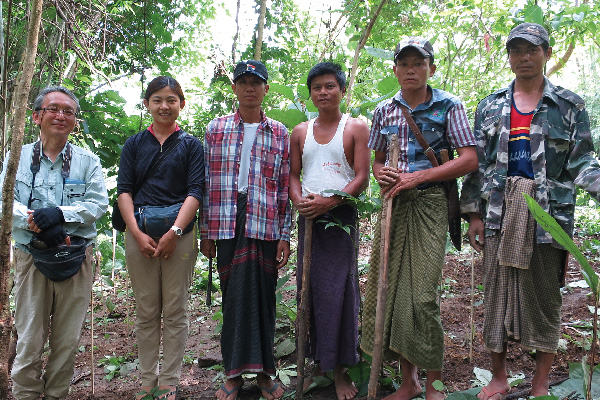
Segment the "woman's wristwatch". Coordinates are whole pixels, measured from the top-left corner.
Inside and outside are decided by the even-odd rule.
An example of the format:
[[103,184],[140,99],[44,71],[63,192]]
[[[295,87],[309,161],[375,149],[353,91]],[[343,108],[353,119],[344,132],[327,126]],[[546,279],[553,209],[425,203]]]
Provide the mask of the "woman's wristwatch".
[[169,229],[172,230],[178,237],[182,237],[183,233],[182,229],[174,225]]

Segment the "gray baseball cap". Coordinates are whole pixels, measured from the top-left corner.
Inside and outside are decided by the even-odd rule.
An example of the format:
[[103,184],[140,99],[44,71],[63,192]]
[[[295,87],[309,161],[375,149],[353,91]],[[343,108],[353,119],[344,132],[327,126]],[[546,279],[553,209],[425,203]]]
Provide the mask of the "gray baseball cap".
[[427,58],[431,58],[432,62],[434,58],[434,52],[432,44],[426,39],[422,37],[416,36],[413,36],[402,39],[398,44],[394,52],[394,63],[397,60],[401,52],[410,47],[417,49],[423,56]]
[[511,30],[507,39],[506,46],[508,47],[509,43],[514,39],[523,39],[537,46],[545,42],[549,45],[549,37],[548,33],[544,27],[538,24],[534,23],[522,23],[517,26]]

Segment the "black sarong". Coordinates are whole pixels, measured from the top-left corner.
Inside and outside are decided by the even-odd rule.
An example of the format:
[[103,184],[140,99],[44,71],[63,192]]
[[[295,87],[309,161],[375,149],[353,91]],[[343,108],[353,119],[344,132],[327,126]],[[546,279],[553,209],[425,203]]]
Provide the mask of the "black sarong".
[[[320,366],[323,371],[330,371],[339,365],[346,366],[355,365],[358,361],[358,319],[360,296],[358,286],[357,259],[358,234],[356,209],[351,205],[343,204],[316,218],[313,224],[309,302],[310,312],[310,325],[308,343],[308,353]],[[305,219],[300,217],[298,223],[298,261],[297,268],[298,304],[300,304],[299,294],[302,286],[302,264],[304,249]],[[335,226],[325,227],[330,223],[336,223]],[[349,233],[341,227],[349,229]]]
[[223,315],[223,325],[221,335],[221,350],[227,379],[236,377],[244,373],[254,373],[263,372],[270,375],[275,375],[275,364],[273,352],[276,312],[276,300],[275,293],[278,275],[276,265],[277,242],[245,238],[246,208],[246,195],[238,195],[235,239],[217,240],[217,264],[223,295],[222,307]]

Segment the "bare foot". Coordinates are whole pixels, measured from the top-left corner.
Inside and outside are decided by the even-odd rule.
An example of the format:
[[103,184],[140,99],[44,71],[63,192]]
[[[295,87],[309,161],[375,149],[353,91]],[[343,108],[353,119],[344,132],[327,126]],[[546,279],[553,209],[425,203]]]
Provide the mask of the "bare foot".
[[429,389],[427,390],[426,391],[426,397],[425,395],[426,400],[442,400],[446,398],[446,394],[444,392],[436,390],[437,389]]
[[505,395],[509,393],[511,388],[507,381],[501,381],[492,379],[492,380],[487,386],[483,387],[479,394],[476,396],[481,400],[498,400],[502,399]]
[[358,392],[358,390],[355,386],[347,372],[345,368],[338,366],[335,370],[335,384],[336,392],[338,400],[348,400],[354,398]]
[[215,397],[220,400],[234,400],[237,398],[237,394],[239,390],[243,385],[243,380],[239,375],[238,377],[227,379],[225,383],[222,384],[215,394]]
[[548,380],[544,383],[537,383],[534,381],[536,380],[532,381],[532,386],[529,395],[530,396],[534,397],[545,396],[549,395],[549,391]]
[[262,397],[263,397],[267,400],[279,399],[286,393],[280,383],[277,383],[272,380],[271,377],[263,373],[257,373],[257,384],[261,392]]
[[408,400],[416,397],[422,394],[422,389],[418,382],[410,381],[406,383],[403,382],[396,392],[384,398],[384,400]]

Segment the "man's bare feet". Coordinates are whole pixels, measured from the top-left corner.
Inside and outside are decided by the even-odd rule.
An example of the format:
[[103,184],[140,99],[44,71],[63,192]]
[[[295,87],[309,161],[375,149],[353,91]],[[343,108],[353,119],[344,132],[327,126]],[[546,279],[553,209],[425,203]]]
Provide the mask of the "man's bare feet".
[[422,394],[422,389],[420,385],[416,382],[410,380],[407,382],[403,382],[396,392],[384,398],[384,400],[408,400],[417,397]]
[[509,393],[511,388],[507,381],[501,381],[492,379],[492,380],[487,386],[483,387],[479,394],[476,396],[481,400],[498,400],[502,399],[505,395]]
[[427,387],[426,389],[425,398],[427,400],[442,400],[446,398],[446,394],[444,392],[436,390],[435,388],[431,387],[432,388]]
[[237,398],[237,394],[239,390],[244,384],[242,377],[238,375],[238,377],[227,379],[226,382],[222,384],[215,394],[215,397],[220,400],[234,400]]
[[257,385],[261,391],[261,395],[267,400],[279,399],[286,393],[280,383],[277,383],[272,380],[271,377],[263,373],[257,373]]
[[534,374],[534,378],[532,381],[531,389],[529,395],[530,396],[534,397],[545,396],[549,395],[549,380],[547,379],[541,379],[537,378]]
[[340,366],[337,366],[334,372],[335,384],[336,392],[338,400],[348,400],[354,398],[358,392],[358,390],[347,373],[347,369]]

